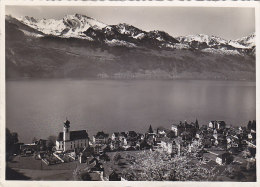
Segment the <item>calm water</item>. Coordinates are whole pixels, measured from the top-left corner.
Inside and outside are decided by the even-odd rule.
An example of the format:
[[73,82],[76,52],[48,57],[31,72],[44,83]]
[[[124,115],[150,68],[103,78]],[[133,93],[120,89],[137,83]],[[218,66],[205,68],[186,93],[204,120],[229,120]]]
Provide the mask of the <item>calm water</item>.
[[12,131],[18,132],[20,140],[26,143],[30,143],[33,137],[40,138],[46,138],[50,135],[56,135],[63,129],[63,122],[67,116],[71,123],[71,130],[77,130],[86,129],[90,135],[102,129],[107,132],[135,130],[141,132],[145,132],[151,123],[154,128],[159,126],[170,127],[171,123],[177,123],[181,120],[194,121],[197,117],[200,124],[207,124],[209,120],[219,119],[224,120],[229,124],[236,126],[243,124],[247,124],[248,120],[255,120],[255,111],[256,107],[255,102],[256,91],[255,82],[221,81],[195,81],[187,80],[165,81],[123,81],[101,80],[39,80],[35,81],[7,81],[6,88],[6,126]]

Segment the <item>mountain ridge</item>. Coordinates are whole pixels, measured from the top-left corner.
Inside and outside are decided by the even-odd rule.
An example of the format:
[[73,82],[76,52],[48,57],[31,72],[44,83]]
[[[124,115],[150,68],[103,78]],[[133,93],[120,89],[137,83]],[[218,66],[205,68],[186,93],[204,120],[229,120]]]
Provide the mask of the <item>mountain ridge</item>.
[[[173,79],[177,78],[214,79],[224,79],[255,80],[255,46],[254,42],[255,34],[235,40],[226,40],[215,36],[201,35],[196,35],[173,37],[163,31],[144,31],[136,27],[126,23],[122,23],[115,25],[108,25],[98,21],[93,18],[78,14],[65,16],[62,20],[46,19],[37,19],[30,17],[21,18],[17,19],[11,16],[6,16],[6,51],[7,77],[81,77],[90,78],[141,78],[154,78]],[[25,54],[29,54],[28,58]]]
[[[255,34],[251,34],[251,35],[234,40],[228,40],[215,36],[211,36],[203,34],[192,35],[173,37],[167,33],[163,31],[156,30],[147,32],[126,23],[120,23],[116,25],[108,25],[101,22],[93,18],[80,14],[76,14],[74,15],[67,15],[62,19],[58,20],[52,19],[36,19],[32,17],[24,16],[26,17],[20,17],[18,20],[31,27],[42,32],[47,35],[51,35],[59,37],[69,38],[72,37],[89,40],[91,41],[95,40],[94,35],[101,35],[101,31],[103,35],[114,35],[113,37],[119,38],[128,42],[136,44],[138,43],[138,40],[144,40],[140,42],[144,42],[148,39],[151,40],[153,44],[161,48],[170,48],[175,49],[175,44],[180,42],[185,50],[188,44],[189,48],[202,49],[209,48],[222,49],[226,48],[229,50],[235,50],[234,54],[242,54],[244,49],[250,50],[254,48],[255,44]],[[119,34],[128,36],[130,38],[127,39],[121,36],[118,36]],[[103,37],[104,42],[106,43],[104,36]],[[180,49],[180,46],[176,48]],[[111,43],[111,41],[107,43]]]

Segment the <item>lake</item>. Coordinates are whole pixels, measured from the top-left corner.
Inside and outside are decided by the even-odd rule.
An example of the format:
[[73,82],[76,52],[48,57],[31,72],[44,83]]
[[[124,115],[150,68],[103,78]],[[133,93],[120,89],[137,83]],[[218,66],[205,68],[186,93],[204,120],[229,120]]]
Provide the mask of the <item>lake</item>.
[[111,134],[113,132],[133,130],[140,132],[146,132],[151,124],[153,128],[161,126],[170,128],[171,124],[186,120],[190,122],[198,119],[200,125],[207,124],[211,120],[225,120],[227,124],[231,124],[235,126],[246,125],[248,121],[256,119],[256,86],[255,82],[237,81],[219,81],[197,80],[173,80],[169,81],[159,80],[132,80],[128,81],[106,80],[25,80],[21,81],[6,81],[6,126],[12,131],[18,132],[20,142],[30,143],[34,137],[38,138],[46,138],[50,135],[56,135],[63,130],[63,122],[67,117],[71,122],[71,130],[81,130],[86,129],[91,136],[98,131],[102,130]]

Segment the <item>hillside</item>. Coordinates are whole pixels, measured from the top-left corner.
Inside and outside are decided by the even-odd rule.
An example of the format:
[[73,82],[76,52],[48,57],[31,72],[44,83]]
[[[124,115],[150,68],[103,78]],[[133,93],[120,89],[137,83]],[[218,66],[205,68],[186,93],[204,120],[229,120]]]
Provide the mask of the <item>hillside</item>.
[[220,79],[251,80],[255,80],[255,53],[254,34],[250,36],[232,41],[225,40],[215,36],[199,35],[174,37],[163,31],[153,31],[147,32],[125,23],[116,25],[107,25],[87,16],[77,14],[75,15],[67,15],[61,20],[47,19],[35,19],[30,17],[16,18],[10,16],[6,16],[6,74],[7,78],[91,78],[135,79]]

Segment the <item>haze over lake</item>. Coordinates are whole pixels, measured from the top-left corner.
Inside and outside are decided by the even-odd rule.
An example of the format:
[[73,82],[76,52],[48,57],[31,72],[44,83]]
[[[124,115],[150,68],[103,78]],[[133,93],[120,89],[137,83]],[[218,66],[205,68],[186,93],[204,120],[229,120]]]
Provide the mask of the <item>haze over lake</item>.
[[71,122],[71,130],[77,130],[86,129],[90,135],[102,130],[111,134],[112,132],[134,130],[138,132],[145,132],[151,123],[153,128],[161,126],[169,128],[172,123],[178,123],[185,120],[189,122],[198,118],[200,125],[207,124],[211,120],[225,120],[227,124],[231,124],[235,126],[246,125],[248,121],[256,118],[255,109],[256,111],[256,91],[255,82],[237,81],[218,81],[196,80],[177,80],[171,81],[149,80],[135,80],[127,81],[105,80],[25,80],[21,81],[6,81],[6,127],[13,131],[18,132],[20,141],[26,143],[30,143],[33,137],[46,139],[50,135],[56,135],[63,130],[63,122],[67,117]]

